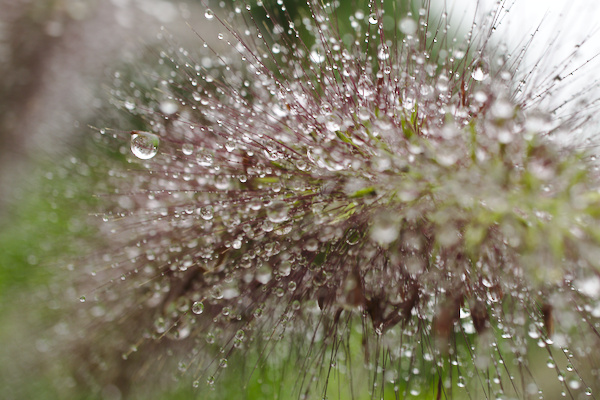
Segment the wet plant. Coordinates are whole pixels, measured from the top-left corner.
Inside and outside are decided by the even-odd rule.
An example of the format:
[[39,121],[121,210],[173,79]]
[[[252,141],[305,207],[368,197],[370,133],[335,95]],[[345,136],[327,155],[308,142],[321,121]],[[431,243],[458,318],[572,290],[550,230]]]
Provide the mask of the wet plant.
[[89,274],[77,288],[91,321],[84,342],[102,341],[87,357],[88,373],[126,390],[131,381],[171,376],[171,368],[193,377],[193,386],[203,391],[237,367],[244,370],[242,387],[267,368],[292,377],[294,395],[301,398],[332,395],[359,397],[366,390],[371,398],[452,398],[542,398],[557,391],[568,398],[596,398],[600,371],[594,349],[599,344],[600,292],[600,198],[592,146],[575,136],[581,129],[593,136],[594,86],[561,104],[555,100],[576,67],[568,60],[550,76],[535,68],[524,70],[526,51],[510,51],[494,42],[493,31],[505,14],[502,4],[480,17],[465,34],[451,33],[447,11],[438,12],[427,2],[357,1],[349,11],[338,2],[310,2],[293,17],[282,2],[273,10],[256,1],[207,6],[203,19],[215,28],[214,39],[198,34],[202,49],[197,53],[177,47],[165,31],[166,45],[148,71],[115,75],[114,103],[132,117],[117,128],[98,130],[100,140],[125,155],[127,166],[115,163],[103,188],[115,188],[103,195],[106,248],[88,262]]

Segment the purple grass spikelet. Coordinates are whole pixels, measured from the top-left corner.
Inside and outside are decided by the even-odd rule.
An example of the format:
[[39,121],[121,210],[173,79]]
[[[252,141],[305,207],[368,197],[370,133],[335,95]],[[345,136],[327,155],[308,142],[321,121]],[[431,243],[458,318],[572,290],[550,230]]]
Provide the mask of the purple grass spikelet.
[[[203,19],[214,31],[214,38],[198,33],[201,47],[197,53],[177,47],[166,32],[161,33],[169,44],[149,70],[120,78],[114,102],[130,116],[120,127],[98,133],[104,143],[126,150],[126,166],[115,164],[106,187],[114,187],[103,203],[105,249],[88,263],[95,278],[86,277],[77,290],[84,293],[92,328],[88,337],[110,337],[91,349],[88,374],[110,382],[126,393],[134,382],[180,370],[200,390],[242,369],[244,391],[264,368],[290,376],[295,397],[385,398],[534,398],[562,391],[567,398],[595,398],[600,389],[600,366],[593,350],[600,342],[600,195],[592,149],[574,132],[593,129],[591,88],[558,106],[555,97],[570,81],[526,70],[526,52],[509,52],[492,34],[506,13],[501,5],[484,14],[464,33],[452,33],[449,15],[427,2],[359,1],[352,3],[310,1],[294,15],[281,1],[273,11],[258,1],[207,5]],[[579,100],[591,106],[574,113]]]

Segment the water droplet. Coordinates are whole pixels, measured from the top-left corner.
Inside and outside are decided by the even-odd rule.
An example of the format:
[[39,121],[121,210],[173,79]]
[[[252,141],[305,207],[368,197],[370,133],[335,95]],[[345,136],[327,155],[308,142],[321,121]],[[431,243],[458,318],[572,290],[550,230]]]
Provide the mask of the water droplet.
[[325,54],[324,56],[321,52],[314,50],[310,52],[310,57],[309,57],[312,62],[316,64],[319,64],[325,61]]
[[587,396],[591,396],[592,394],[592,390],[589,386],[587,389],[586,387],[585,394]]
[[581,383],[578,378],[574,378],[568,381],[568,385],[571,389],[576,390],[580,388],[581,387]]
[[169,115],[174,114],[178,109],[178,104],[172,101],[164,101],[160,103],[159,108],[161,112],[167,115]]
[[213,165],[213,156],[210,154],[203,153],[199,153],[197,156],[197,162],[199,166],[208,167]]
[[379,216],[375,221],[372,227],[370,235],[372,240],[382,245],[391,243],[397,239],[399,234],[399,225],[397,221],[393,218],[388,218],[384,216]]
[[235,338],[238,340],[243,340],[245,336],[245,332],[242,330],[238,330],[235,335]]
[[233,152],[236,148],[236,143],[232,140],[228,140],[225,144],[225,148],[227,152]]
[[341,123],[340,119],[335,116],[329,116],[325,124],[328,131],[333,132],[339,131],[341,128]]
[[375,13],[371,13],[369,16],[368,22],[371,24],[377,24],[378,20],[376,15]]
[[567,371],[572,372],[574,370],[573,365],[569,363],[568,365],[567,363],[566,369]]
[[312,238],[305,242],[304,249],[310,252],[315,252],[318,248],[318,242],[316,239]]
[[83,294],[79,299],[79,301],[83,303],[84,302],[86,301],[86,298]]
[[457,385],[459,387],[464,388],[466,385],[465,378],[463,376],[459,376],[458,378]]
[[194,145],[190,143],[186,143],[182,145],[182,151],[184,155],[188,155],[188,156],[192,154],[194,150]]
[[288,218],[288,214],[289,208],[288,204],[283,201],[275,201],[268,207],[267,212],[267,218],[273,223],[280,223],[286,221]]
[[514,114],[515,110],[513,105],[510,101],[503,99],[497,99],[493,104],[490,110],[492,114],[495,118],[504,120],[512,118]]
[[193,303],[192,308],[192,312],[195,314],[202,314],[203,310],[204,310],[204,306],[202,302],[197,301]]
[[158,135],[146,132],[140,131],[132,131],[131,138],[131,150],[134,155],[139,158],[145,160],[150,159],[155,156],[158,152],[158,147],[160,141]]
[[471,75],[474,80],[478,81],[482,81],[489,77],[489,68],[488,63],[483,60],[478,60],[473,63]]
[[447,76],[443,75],[441,75],[438,79],[437,84],[436,82],[436,87],[440,92],[444,92],[448,91],[449,87],[449,80]]
[[205,339],[208,344],[213,344],[215,342],[215,338],[214,334],[209,332],[206,336],[206,339]]
[[200,209],[200,216],[205,220],[211,220],[213,217],[213,208],[212,206],[208,206]]
[[167,323],[163,317],[159,317],[155,320],[154,325],[155,329],[157,333],[162,334],[166,332],[167,330]]
[[398,25],[401,32],[405,34],[406,35],[413,35],[417,30],[417,22],[412,19],[413,18],[408,17],[401,19]]
[[214,14],[212,10],[207,8],[204,14],[204,15],[207,20],[212,20],[214,18]]
[[390,55],[389,50],[386,46],[382,46],[378,52],[378,54],[377,56],[379,60],[384,61],[388,59],[389,59]]

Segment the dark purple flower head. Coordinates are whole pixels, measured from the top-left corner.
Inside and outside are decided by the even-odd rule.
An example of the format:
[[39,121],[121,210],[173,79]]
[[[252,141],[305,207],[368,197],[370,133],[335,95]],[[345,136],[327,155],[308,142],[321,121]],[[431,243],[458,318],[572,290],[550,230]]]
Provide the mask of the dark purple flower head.
[[[102,261],[95,264],[96,285],[109,281],[94,297],[107,311],[94,320],[116,331],[112,345],[129,358],[139,349],[160,365],[164,352],[176,353],[181,367],[199,380],[213,382],[234,361],[247,356],[250,370],[268,361],[279,366],[287,356],[300,364],[297,392],[326,391],[331,372],[351,377],[357,356],[365,359],[374,398],[388,391],[401,398],[429,391],[442,399],[461,389],[472,398],[524,398],[558,388],[574,399],[597,387],[599,369],[592,350],[598,343],[600,212],[598,186],[590,161],[573,146],[556,144],[553,138],[565,131],[588,127],[589,113],[554,112],[549,95],[568,83],[520,70],[524,54],[508,57],[491,33],[503,15],[500,7],[456,40],[449,32],[447,13],[437,14],[428,2],[408,13],[402,2],[372,2],[349,13],[340,3],[309,2],[305,13],[293,18],[283,4],[275,10],[233,2],[230,8],[206,9],[205,19],[216,31],[197,55],[174,46],[162,52],[154,72],[138,76],[118,90],[119,103],[137,119],[134,131],[114,134],[118,141],[130,143],[129,168],[114,171],[115,201],[105,216],[109,246]],[[554,371],[553,386],[536,366],[541,358]]]

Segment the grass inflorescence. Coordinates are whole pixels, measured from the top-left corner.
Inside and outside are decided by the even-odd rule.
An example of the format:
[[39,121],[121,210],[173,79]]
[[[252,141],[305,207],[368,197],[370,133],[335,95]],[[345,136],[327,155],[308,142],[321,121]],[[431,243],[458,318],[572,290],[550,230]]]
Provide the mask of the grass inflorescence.
[[133,117],[115,130],[101,130],[104,141],[127,149],[127,167],[117,166],[110,172],[114,196],[106,196],[104,213],[107,249],[89,263],[94,279],[86,278],[79,288],[93,318],[89,335],[110,335],[88,360],[92,373],[125,390],[133,381],[171,375],[170,364],[192,377],[198,390],[215,384],[231,370],[243,369],[243,388],[262,370],[275,370],[292,379],[293,393],[303,398],[334,393],[358,398],[366,390],[372,398],[436,397],[523,398],[544,396],[556,390],[571,398],[594,397],[600,380],[596,355],[600,311],[600,193],[590,149],[555,140],[566,132],[592,128],[590,106],[578,113],[552,107],[553,98],[569,81],[538,75],[536,69],[524,71],[526,52],[511,53],[495,41],[493,31],[505,14],[502,5],[485,14],[464,33],[451,32],[448,13],[425,2],[357,1],[352,7],[336,2],[309,1],[292,15],[283,2],[271,9],[258,2],[233,2],[206,8],[203,18],[214,30],[214,38],[199,33],[200,52],[183,50],[163,31],[168,46],[158,54],[158,63],[144,72],[116,77],[115,103]]

